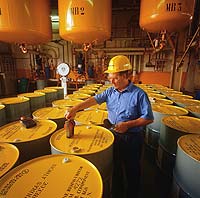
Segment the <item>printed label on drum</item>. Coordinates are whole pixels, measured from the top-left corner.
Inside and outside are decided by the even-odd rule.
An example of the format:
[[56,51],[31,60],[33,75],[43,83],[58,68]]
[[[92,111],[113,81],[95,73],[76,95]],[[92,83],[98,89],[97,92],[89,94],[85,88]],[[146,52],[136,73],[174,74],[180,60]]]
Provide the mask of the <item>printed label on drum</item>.
[[61,152],[68,153],[86,154],[98,152],[103,150],[107,148],[113,144],[114,138],[114,137],[111,132],[106,129],[102,127],[96,126],[76,126],[74,129],[74,134],[73,138],[66,138],[66,134],[64,130],[63,129],[56,132],[51,136],[51,140],[50,141],[52,146]]
[[164,118],[163,117],[162,122],[169,127],[177,130],[180,131],[188,133],[199,133],[200,123],[200,119],[187,116],[168,116]]
[[182,149],[190,156],[199,161],[200,161],[200,135],[186,135],[179,139],[178,144],[181,148]]
[[87,111],[82,111],[77,113],[75,117],[75,120],[78,122],[85,124],[94,124],[98,125],[103,124],[104,119],[107,119],[108,115],[109,114],[105,111],[97,110],[92,111],[94,110],[89,111],[89,110]]
[[59,157],[55,156],[56,157],[51,157],[41,160],[36,160],[32,163],[30,163],[17,170],[14,171],[3,180],[0,185],[0,195],[11,197],[15,197],[16,193],[20,197],[28,198],[30,197],[34,198],[39,197],[43,198],[48,197],[58,197],[63,198],[67,197],[74,198],[89,198],[93,197],[100,198],[102,193],[102,181],[100,176],[98,172],[92,164],[88,163],[88,161],[78,158],[78,160],[76,156],[71,156],[68,158]]
[[43,108],[35,111],[33,114],[34,118],[39,119],[53,119],[64,118],[64,117],[66,110],[66,109],[59,108],[53,107],[46,107],[48,108]]
[[8,124],[0,128],[0,141],[5,142],[11,142],[15,143],[19,142],[32,140],[40,138],[46,136],[50,134],[56,130],[56,125],[54,122],[46,120],[39,120],[38,122],[37,120],[37,125],[34,127],[28,129],[23,126],[19,121]]

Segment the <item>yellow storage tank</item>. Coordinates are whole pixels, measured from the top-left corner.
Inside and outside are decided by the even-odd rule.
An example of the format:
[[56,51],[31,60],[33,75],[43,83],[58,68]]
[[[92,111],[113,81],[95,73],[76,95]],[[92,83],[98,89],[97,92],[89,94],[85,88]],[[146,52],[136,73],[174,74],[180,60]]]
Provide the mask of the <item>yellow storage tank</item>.
[[156,0],[152,1],[146,0],[141,0],[140,9],[140,17],[139,21],[140,27],[146,31],[151,32],[159,32],[163,30],[167,30],[169,32],[179,31],[185,28],[192,20],[195,2],[195,0],[186,0],[178,1],[180,0],[168,1],[164,1]]
[[11,143],[17,147],[19,151],[20,155],[19,158],[19,162],[21,163],[28,160],[33,159],[33,158],[51,153],[49,142],[49,139],[51,135],[56,129],[57,126],[55,122],[48,120],[37,120],[36,122],[36,126],[35,126],[31,128],[27,128],[20,123],[20,121],[12,122],[1,127],[0,128],[0,142],[4,142]]
[[16,165],[19,157],[19,152],[16,146],[12,145],[12,144],[0,142],[0,178],[12,168]]
[[1,178],[0,185],[0,193],[1,197],[12,198],[23,198],[27,197],[48,198],[68,198],[72,197],[83,198],[102,198],[103,186],[101,177],[96,167],[91,163],[87,160],[77,156],[69,155],[49,155],[37,158],[36,158],[20,165],[12,170],[3,177]]
[[22,0],[18,1],[14,0],[4,1],[6,0],[0,0],[0,40],[5,42],[20,43],[26,43],[30,44],[45,43],[51,40],[51,32],[50,9],[49,0],[33,0],[35,1],[27,0]]
[[74,0],[58,0],[59,22],[59,31],[60,35],[63,39],[77,43],[90,43],[96,40],[101,41],[105,40],[109,38],[111,34],[111,0],[92,0],[94,1],[84,0],[80,1]]

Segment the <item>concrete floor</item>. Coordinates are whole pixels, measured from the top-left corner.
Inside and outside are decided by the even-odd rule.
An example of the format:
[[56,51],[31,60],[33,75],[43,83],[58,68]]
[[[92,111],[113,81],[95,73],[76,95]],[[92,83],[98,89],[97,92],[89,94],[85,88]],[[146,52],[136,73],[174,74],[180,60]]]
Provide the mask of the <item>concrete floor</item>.
[[140,198],[171,198],[172,196],[172,178],[170,178],[162,172],[159,168],[156,163],[156,151],[149,147],[148,145],[144,144],[144,151],[142,163],[142,182],[141,189]]

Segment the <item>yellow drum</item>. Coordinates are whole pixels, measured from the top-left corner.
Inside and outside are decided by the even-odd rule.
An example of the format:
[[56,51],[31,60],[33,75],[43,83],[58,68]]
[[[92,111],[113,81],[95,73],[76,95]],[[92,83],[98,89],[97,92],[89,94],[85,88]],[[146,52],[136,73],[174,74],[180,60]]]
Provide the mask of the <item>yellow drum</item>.
[[30,102],[30,108],[31,112],[33,112],[38,109],[46,106],[45,95],[44,93],[22,93],[24,94],[19,94],[18,97],[24,97],[29,98]]
[[4,125],[5,123],[6,125],[6,119],[5,106],[4,105],[0,105],[0,126]]
[[7,122],[11,122],[17,120],[19,120],[21,116],[29,116],[31,115],[30,108],[30,100],[28,98],[12,97],[10,98],[4,98],[0,99],[0,104],[3,104],[5,106],[6,118]]
[[19,150],[20,154],[19,160],[20,162],[21,163],[28,160],[32,159],[32,158],[48,154],[52,153],[51,152],[49,143],[49,139],[51,135],[56,129],[56,123],[52,121],[48,120],[39,120],[37,121],[36,122],[36,126],[27,129],[18,121],[7,124],[1,127],[0,128],[0,142],[5,142],[14,144]]
[[184,108],[189,111],[192,115],[193,116],[195,117],[200,118],[200,105],[196,106],[198,105],[194,106],[196,105],[188,105],[190,106],[185,106]]
[[5,0],[0,0],[1,16],[0,31],[0,35],[1,41],[13,43],[30,43],[28,44],[46,43],[51,40],[51,23],[49,15],[50,15],[50,5],[48,0],[36,0],[32,1],[22,0],[18,1],[14,0],[4,1]]
[[90,43],[94,41],[101,41],[105,40],[109,38],[111,34],[111,0],[104,0],[98,1],[100,0],[87,1],[65,0],[58,0],[59,18],[59,31],[60,35],[63,39],[77,43]]
[[186,98],[182,99],[181,98],[177,99],[174,99],[174,101],[177,105],[181,107],[192,106],[196,106],[200,105],[200,101],[199,100],[189,99],[184,99]]
[[77,93],[82,93],[93,96],[94,94],[95,96],[95,91],[86,89],[83,89],[81,90],[76,91],[72,92],[76,94]]
[[108,118],[108,113],[107,111],[99,110],[84,110],[86,111],[81,111],[76,114],[75,119],[76,123],[79,124],[88,124],[103,125],[103,121]]
[[72,93],[74,94],[69,94],[68,93],[67,98],[72,99],[79,99],[84,100],[92,96],[87,94],[81,93]]
[[188,196],[193,197],[199,197],[200,195],[199,181],[200,175],[200,135],[193,135],[189,134],[191,135],[186,135],[179,138],[177,143],[178,145],[176,158],[176,162],[174,172],[174,177],[177,183]]
[[75,99],[63,99],[61,100],[56,100],[52,102],[52,106],[55,107],[63,108],[67,107],[71,107],[81,103],[82,101],[83,103],[83,100]]
[[43,89],[53,89],[57,90],[57,99],[64,99],[64,88],[62,87],[55,86],[53,87],[46,87]]
[[55,89],[40,89],[42,90],[37,90],[33,92],[36,93],[44,93],[45,95],[46,106],[49,107],[47,106],[52,106],[52,102],[55,100],[57,100],[57,90]]
[[45,107],[47,108],[42,108],[37,110],[33,112],[33,118],[38,120],[39,119],[50,120],[54,121],[57,125],[57,129],[60,129],[64,127],[65,119],[66,121],[65,117],[65,113],[67,109],[67,108],[50,107]]
[[112,133],[108,130],[102,127],[93,125],[85,125],[81,126],[75,126],[74,135],[71,139],[66,137],[66,131],[63,129],[55,132],[51,137],[50,142],[51,146],[52,154],[60,154],[64,153],[76,155],[80,156],[88,160],[94,164],[97,168],[102,176],[104,185],[104,192],[105,198],[108,197],[108,192],[110,191],[109,187],[111,186],[112,166],[113,153],[113,148],[112,146],[114,141],[114,137]]
[[19,156],[19,152],[16,146],[12,145],[12,144],[0,142],[0,178],[11,169],[14,167],[18,160]]
[[150,101],[153,106],[153,104],[160,105],[169,105],[173,104],[173,101],[167,99],[159,98],[150,98]]
[[85,159],[77,156],[69,155],[48,155],[34,159],[22,164],[9,172],[0,180],[0,194],[2,197],[11,198],[17,197],[22,198],[28,197],[47,198],[51,197],[56,198],[67,197],[102,198],[103,188],[102,180],[99,172],[94,165]]

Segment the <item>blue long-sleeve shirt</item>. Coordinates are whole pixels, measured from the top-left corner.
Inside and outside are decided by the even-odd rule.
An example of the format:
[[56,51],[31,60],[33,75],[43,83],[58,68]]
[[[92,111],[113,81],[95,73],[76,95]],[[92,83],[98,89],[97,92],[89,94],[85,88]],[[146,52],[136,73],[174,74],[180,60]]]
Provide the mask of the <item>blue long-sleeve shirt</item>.
[[[139,118],[149,119],[153,120],[153,115],[150,102],[146,93],[140,88],[136,86],[132,83],[128,83],[130,84],[121,92],[120,92],[113,87],[111,87],[106,90],[102,93],[95,96],[95,99],[99,105],[100,104],[106,101],[108,113],[108,117],[109,121],[113,124],[118,124],[116,123],[132,120]],[[144,127],[132,127],[134,128],[129,128],[128,132],[137,132],[141,131]]]

